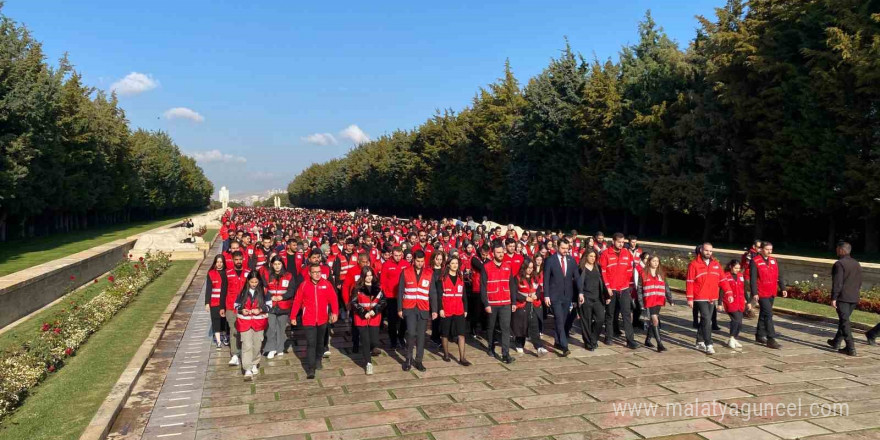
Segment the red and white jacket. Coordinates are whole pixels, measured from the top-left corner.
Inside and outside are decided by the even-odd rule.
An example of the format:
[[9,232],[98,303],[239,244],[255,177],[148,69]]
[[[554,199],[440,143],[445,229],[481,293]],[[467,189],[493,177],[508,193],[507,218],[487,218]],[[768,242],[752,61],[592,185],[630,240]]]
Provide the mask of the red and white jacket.
[[466,309],[465,304],[467,300],[464,290],[464,280],[460,271],[453,284],[451,277],[446,274],[442,275],[442,295],[440,305],[440,309],[444,311],[444,315],[447,317],[463,315]]
[[[261,287],[256,287],[253,296],[248,288],[243,289],[235,300],[236,321],[235,324],[236,330],[241,333],[249,330],[258,331],[262,331],[266,329],[268,322],[268,315],[269,307],[266,296]],[[249,314],[244,314],[244,310],[250,310]]]
[[633,259],[632,254],[628,250],[624,248],[619,253],[612,249],[602,252],[598,260],[604,282],[608,291],[621,291],[631,287],[631,280],[633,280]]
[[702,257],[698,257],[691,261],[688,267],[686,283],[686,293],[688,301],[717,301],[719,294],[721,279],[725,276],[720,263],[714,258],[707,264]]
[[300,311],[302,311],[302,318],[300,324],[304,326],[320,326],[326,324],[329,319],[328,308],[334,315],[338,313],[338,304],[336,291],[332,284],[327,280],[322,278],[317,284],[309,278],[300,284],[296,292],[290,315],[291,320],[295,319]]
[[723,300],[724,308],[727,313],[738,312],[744,312],[746,301],[744,283],[745,278],[742,272],[735,275],[725,271],[724,277],[721,282],[721,286],[724,291]]
[[239,274],[235,269],[228,269],[226,273],[227,283],[227,293],[225,296],[225,310],[235,310],[235,302],[239,294],[243,289],[246,283],[246,279],[250,272],[248,269],[242,269]]

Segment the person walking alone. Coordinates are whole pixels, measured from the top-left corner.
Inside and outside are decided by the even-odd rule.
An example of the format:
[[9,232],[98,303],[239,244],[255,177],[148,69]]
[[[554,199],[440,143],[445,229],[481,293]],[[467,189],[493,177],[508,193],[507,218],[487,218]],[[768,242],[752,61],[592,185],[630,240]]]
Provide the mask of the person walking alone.
[[856,351],[852,334],[850,316],[858,304],[862,280],[861,265],[851,257],[851,245],[846,242],[840,242],[835,249],[839,260],[832,266],[832,305],[836,310],[839,318],[837,335],[828,342],[833,348],[837,348],[841,341],[845,342],[845,347],[837,350],[841,353],[856,357]]

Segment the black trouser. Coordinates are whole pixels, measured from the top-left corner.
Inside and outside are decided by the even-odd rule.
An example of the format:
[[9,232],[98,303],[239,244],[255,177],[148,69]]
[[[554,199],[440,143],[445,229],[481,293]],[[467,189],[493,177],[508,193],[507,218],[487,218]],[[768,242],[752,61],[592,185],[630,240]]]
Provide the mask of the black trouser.
[[[632,320],[634,327],[641,327],[641,320],[642,308],[640,303],[638,299],[634,299],[632,303],[633,316],[633,320]],[[649,318],[650,320],[650,315]]]
[[485,313],[481,297],[480,296],[480,291],[470,293],[468,300],[468,314],[467,318],[471,333],[476,333],[477,328],[484,329],[486,328],[485,317]]
[[370,364],[371,360],[371,352],[373,347],[378,345],[379,333],[379,326],[357,326],[352,328],[357,329],[363,343],[362,355],[365,362]]
[[427,325],[431,316],[426,317],[417,309],[404,309],[404,317],[406,325],[406,354],[405,356],[407,363],[412,363],[413,360],[412,353],[414,345],[417,350],[415,360],[417,362],[422,362],[424,352],[424,348]]
[[404,332],[406,328],[405,323],[398,315],[398,305],[397,298],[392,298],[388,300],[384,313],[387,319],[388,325],[389,342],[393,347],[404,340]]
[[504,305],[502,306],[492,306],[491,311],[488,315],[487,338],[489,350],[494,351],[495,345],[495,337],[494,330],[497,323],[500,328],[501,336],[502,356],[509,356],[511,311],[511,305]]
[[843,302],[837,301],[837,313],[839,318],[838,327],[838,335],[835,339],[841,338],[845,341],[847,350],[851,351],[855,349],[852,333],[850,317],[857,304],[855,303]]
[[[539,348],[543,347],[543,342],[540,337],[540,329],[543,318],[543,314],[542,307],[536,307],[530,302],[526,302],[525,308],[522,312],[527,316],[527,332],[528,336],[536,350]],[[518,337],[515,338],[517,346],[525,348],[526,337]],[[521,313],[519,308],[516,313]]]
[[585,346],[589,348],[598,344],[599,332],[603,322],[605,313],[604,302],[600,299],[586,299],[583,305],[580,306],[579,311],[581,318],[582,333],[584,337]]
[[440,318],[436,319],[432,320],[431,327],[431,333],[432,331],[431,340],[436,344],[441,344],[440,325]]
[[764,298],[759,298],[758,302],[759,306],[759,314],[756,334],[756,338],[776,338],[775,328],[773,322],[773,304],[776,297],[768,297]]
[[870,330],[866,333],[866,337],[871,339],[876,338],[880,335],[880,323],[876,325]]
[[568,349],[567,335],[570,330],[573,321],[571,317],[571,300],[558,300],[556,301],[551,301],[551,307],[554,316],[555,332],[555,345],[564,350]]
[[[361,339],[360,330],[362,326],[354,326],[354,313],[350,314],[351,318],[351,325],[350,325],[352,341],[352,347],[354,352],[360,351],[359,350]],[[375,344],[375,339],[373,343]]]
[[[699,328],[698,308],[694,307],[693,312],[693,328]],[[717,319],[717,307],[712,309],[712,317],[711,322],[712,328],[718,328]]]
[[613,290],[609,308],[616,310],[609,314],[606,312],[605,334],[606,340],[610,340],[614,334],[608,331],[612,326],[612,320],[616,311],[619,311],[622,317],[626,339],[629,344],[635,344],[633,332],[631,310],[632,304],[632,300],[629,288],[621,290]]
[[696,338],[697,343],[704,342],[707,346],[713,344],[712,339],[711,315],[714,308],[714,301],[694,301],[694,310],[698,312],[699,319],[698,322],[698,328]]
[[742,327],[743,315],[742,311],[728,313],[730,320],[730,336],[734,338],[738,338],[740,331]]
[[325,324],[320,326],[303,326],[303,329],[306,335],[307,346],[306,353],[306,369],[307,373],[314,372],[323,354],[319,352],[318,341],[323,341],[324,337],[327,332],[327,325]]

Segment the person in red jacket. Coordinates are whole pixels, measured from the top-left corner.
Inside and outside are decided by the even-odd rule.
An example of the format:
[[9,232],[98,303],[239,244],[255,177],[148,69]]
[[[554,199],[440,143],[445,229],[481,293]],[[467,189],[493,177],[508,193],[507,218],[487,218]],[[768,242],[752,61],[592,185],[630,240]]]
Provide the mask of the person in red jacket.
[[742,266],[740,261],[732,260],[726,265],[724,277],[722,280],[721,285],[724,292],[723,298],[723,304],[724,310],[730,318],[730,338],[728,342],[728,347],[732,349],[742,348],[741,344],[735,339],[739,337],[742,324],[743,315],[746,310],[751,308],[751,303],[747,300],[744,281],[745,281],[744,275],[741,271]]
[[400,279],[404,270],[409,267],[409,263],[403,259],[403,251],[399,246],[395,246],[392,251],[392,258],[383,263],[381,274],[381,280],[380,285],[388,300],[385,314],[387,321],[387,328],[389,339],[390,349],[395,350],[405,343],[404,333],[405,329],[405,322],[400,318],[397,301]]
[[512,238],[507,238],[504,243],[505,245],[505,251],[504,260],[509,262],[513,274],[518,274],[522,265],[524,261],[524,256],[520,253],[516,253],[516,241]]
[[[342,283],[341,292],[343,303],[349,313],[351,308],[353,292],[355,287],[362,275],[362,271],[364,267],[371,267],[368,253],[360,253],[357,258],[357,262],[355,267],[348,270]],[[352,353],[359,353],[360,347],[360,331],[359,327],[353,324],[351,328],[352,348]],[[379,278],[376,273],[375,269],[371,268],[377,287],[379,286]],[[372,340],[372,345],[377,345],[378,340]],[[377,356],[379,353],[377,348],[373,355]],[[352,323],[355,318],[352,314]]]
[[778,349],[782,347],[776,340],[776,335],[773,323],[773,302],[779,291],[783,297],[787,297],[783,276],[775,258],[771,256],[773,252],[773,245],[768,240],[761,243],[760,252],[751,260],[750,275],[750,287],[751,297],[757,297],[759,304],[759,315],[756,334],[756,343],[766,344],[767,348]]
[[465,357],[465,347],[466,321],[468,306],[468,301],[463,274],[460,270],[461,261],[457,255],[450,258],[440,279],[441,299],[438,303],[439,309],[439,323],[443,352],[443,361],[450,362],[449,349],[449,339],[457,340],[459,351],[459,362],[463,367],[472,365]]
[[[327,330],[327,323],[333,323],[337,320],[338,312],[337,294],[331,282],[322,277],[321,264],[311,264],[308,272],[309,276],[308,280],[300,284],[295,295],[290,315],[290,321],[293,326],[297,325],[297,315],[302,310],[302,323],[306,336],[307,343],[306,358],[306,367],[307,379],[314,379],[315,371],[322,368],[321,359],[318,352]],[[328,317],[328,307],[331,311]]]
[[227,290],[221,293],[220,305],[224,307],[220,312],[221,317],[224,317],[227,321],[229,333],[230,349],[230,359],[228,364],[231,366],[236,366],[240,365],[240,355],[241,349],[235,323],[237,318],[235,311],[235,301],[239,294],[245,287],[246,281],[250,271],[244,267],[243,258],[243,253],[239,250],[235,250],[232,256],[232,266],[227,268],[226,274],[227,282]]
[[543,299],[537,275],[535,271],[536,265],[534,261],[530,259],[523,263],[516,277],[515,294],[517,310],[513,312],[512,323],[512,331],[515,338],[517,353],[523,353],[527,337],[530,339],[536,351],[536,355],[540,357],[547,353],[540,338],[540,323],[543,318],[542,303]]
[[651,340],[652,336],[657,342],[657,352],[667,351],[660,338],[660,309],[665,305],[667,301],[672,305],[672,297],[664,271],[660,266],[660,261],[659,256],[645,253],[645,267],[641,272],[641,276],[638,291],[640,303],[650,316],[645,343],[645,347],[653,347]]
[[482,265],[481,286],[482,302],[488,319],[486,335],[488,344],[487,351],[489,355],[497,359],[498,357],[495,351],[495,335],[494,331],[496,323],[500,326],[502,352],[501,361],[508,364],[512,363],[516,360],[509,355],[510,335],[510,323],[512,314],[516,309],[516,294],[515,277],[511,270],[509,262],[504,260],[504,248],[499,239],[493,246],[493,260]]
[[[353,317],[353,323],[363,341],[364,346],[363,355],[365,362],[365,370],[367,375],[373,375],[373,366],[370,359],[374,353],[373,348],[378,345],[379,329],[382,319],[381,314],[387,303],[386,299],[380,288],[379,281],[368,261],[358,269],[360,273],[350,295],[349,308]],[[362,253],[363,258],[367,260],[367,255]]]
[[286,331],[294,295],[296,291],[296,280],[292,273],[285,270],[281,257],[275,255],[260,273],[266,285],[266,292],[271,302],[271,307],[269,313],[265,347],[268,359],[273,359],[276,355],[281,356],[285,353],[287,338]]
[[688,306],[697,310],[699,315],[699,323],[700,327],[697,333],[696,348],[710,355],[715,354],[712,337],[711,317],[713,313],[714,304],[718,299],[720,288],[720,282],[724,275],[721,265],[713,256],[713,247],[711,243],[704,243],[700,248],[700,255],[689,263],[686,282],[686,291]]
[[[406,320],[406,347],[405,362],[402,367],[404,371],[408,371],[413,367],[422,372],[427,371],[422,362],[424,350],[424,344],[428,321],[437,318],[437,297],[432,270],[425,265],[425,253],[418,249],[413,255],[413,266],[404,269],[400,276],[397,298],[398,306],[398,317]],[[417,348],[416,355],[413,359],[413,347]]]
[[268,320],[269,300],[265,293],[261,277],[255,272],[251,272],[248,276],[246,285],[236,298],[234,306],[237,317],[235,322],[235,326],[241,340],[242,366],[244,373],[245,380],[251,380],[258,372],[261,345]]
[[216,255],[213,261],[213,264],[206,275],[205,290],[205,310],[211,315],[212,328],[217,350],[221,350],[223,345],[223,340],[221,336],[223,334],[225,321],[222,317],[220,312],[223,308],[221,301],[224,292],[227,288],[227,282],[225,266],[225,259],[223,255]]
[[628,348],[633,349],[638,348],[634,338],[632,322],[632,297],[630,291],[631,286],[630,282],[633,278],[633,265],[634,259],[630,251],[624,248],[625,239],[623,233],[615,233],[612,238],[613,247],[604,251],[599,251],[600,255],[598,263],[601,269],[602,279],[610,296],[611,302],[607,305],[612,309],[610,314],[606,309],[605,342],[606,346],[611,344],[611,332],[613,317],[616,316],[617,310],[621,314]]

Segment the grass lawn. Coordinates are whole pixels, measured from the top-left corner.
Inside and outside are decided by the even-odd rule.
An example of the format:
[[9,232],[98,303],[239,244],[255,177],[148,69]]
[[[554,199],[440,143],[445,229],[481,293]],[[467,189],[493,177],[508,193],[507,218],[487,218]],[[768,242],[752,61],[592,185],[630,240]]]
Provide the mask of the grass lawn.
[[106,227],[40,237],[23,240],[19,239],[6,242],[0,246],[0,276],[2,276],[76,253],[90,248],[178,221],[204,212],[200,211],[189,214],[164,217],[158,220],[128,223]]
[[19,344],[38,331],[44,322],[48,322],[54,316],[63,309],[69,308],[70,301],[75,301],[82,304],[86,302],[101,292],[109,283],[105,278],[101,278],[98,283],[92,283],[84,288],[69,294],[61,301],[50,307],[43,310],[32,316],[27,320],[0,335],[0,353],[6,348]]
[[125,308],[87,341],[67,364],[37,387],[20,408],[3,422],[0,431],[0,440],[36,439],[77,439],[89,422],[136,351],[152,329],[155,323],[194,265],[194,261],[178,261],[173,263],[162,276],[149,285]]
[[220,229],[216,229],[208,228],[203,238],[205,242],[210,244],[214,237],[218,234],[219,230]]
[[[774,307],[778,307],[805,313],[833,318],[837,318],[837,312],[830,306],[796,299],[777,297],[774,302]],[[856,309],[850,317],[853,322],[865,324],[873,326],[880,322],[880,314],[865,312]],[[670,288],[684,290],[685,282],[681,280],[669,278],[669,282]]]

